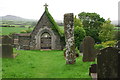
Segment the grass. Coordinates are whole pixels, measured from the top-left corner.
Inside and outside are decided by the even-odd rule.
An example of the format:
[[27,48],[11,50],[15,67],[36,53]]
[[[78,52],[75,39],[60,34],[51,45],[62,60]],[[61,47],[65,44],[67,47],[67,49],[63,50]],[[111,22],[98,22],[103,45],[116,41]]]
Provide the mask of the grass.
[[11,33],[15,33],[13,32],[18,33],[19,33],[23,30],[27,30],[29,28],[25,28],[13,27],[0,27],[0,35],[9,35]]
[[31,51],[24,50],[26,51],[22,50],[15,51],[17,50],[14,51],[20,54],[14,59],[10,59],[4,58],[1,60],[3,61],[2,64],[3,68],[2,66],[2,74],[3,78],[90,78],[89,73],[89,68],[92,63],[96,63],[94,62],[82,62],[82,57],[77,58],[76,63],[77,64],[70,65],[66,65],[66,63],[63,55],[63,51],[38,51],[32,50],[34,51],[30,50]]

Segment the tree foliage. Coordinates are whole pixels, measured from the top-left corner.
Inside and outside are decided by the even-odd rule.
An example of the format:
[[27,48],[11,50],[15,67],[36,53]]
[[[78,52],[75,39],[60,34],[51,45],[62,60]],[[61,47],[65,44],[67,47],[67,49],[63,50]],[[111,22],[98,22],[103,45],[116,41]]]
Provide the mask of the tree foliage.
[[75,28],[76,26],[83,27],[81,20],[79,19],[75,16],[74,20],[74,24]]
[[82,21],[83,27],[85,29],[87,37],[88,36],[90,36],[94,38],[96,42],[100,42],[98,35],[99,32],[102,24],[106,21],[105,20],[102,16],[101,18],[100,15],[96,13],[91,13],[81,12],[83,13],[79,13],[78,16],[81,21]]
[[113,40],[115,36],[114,26],[115,27],[113,24],[112,25],[110,19],[106,20],[106,21],[101,27],[101,31],[99,33],[99,38],[102,39],[100,40],[105,42],[106,41]]
[[74,30],[75,44],[78,49],[79,47],[81,42],[84,38],[86,34],[85,30],[84,29],[81,21],[79,20],[81,19],[76,18],[76,17],[75,15],[74,21],[74,25],[75,29]]

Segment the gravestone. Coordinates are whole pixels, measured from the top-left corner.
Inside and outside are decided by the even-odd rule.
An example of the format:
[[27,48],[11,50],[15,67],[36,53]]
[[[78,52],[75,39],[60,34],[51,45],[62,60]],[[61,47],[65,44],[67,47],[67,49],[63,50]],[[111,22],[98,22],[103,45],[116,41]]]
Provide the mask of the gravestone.
[[89,75],[92,73],[97,73],[97,64],[92,64],[89,69]]
[[92,64],[89,69],[89,76],[91,76],[93,80],[97,80],[97,64]]
[[0,46],[2,49],[2,57],[6,57],[9,58],[13,57],[13,47],[12,46],[13,42],[12,38],[11,38],[8,36],[3,36],[1,37],[2,41],[2,45]]
[[66,64],[74,64],[76,60],[74,59],[76,58],[75,53],[75,49],[74,36],[74,17],[73,13],[67,13],[69,14],[65,14],[64,17],[64,24],[65,36],[66,48],[65,52],[66,58]]
[[79,49],[79,50],[82,54],[83,50],[83,43],[81,42]]
[[112,47],[110,47],[100,50],[100,52],[97,56],[97,66],[98,64],[97,69],[97,73],[98,77],[97,75],[98,79],[99,80],[104,80],[101,78],[107,78],[107,80],[109,80],[111,77],[111,79],[114,78],[120,78],[120,61],[119,63],[120,59],[120,49]]
[[89,36],[86,36],[83,41],[83,62],[86,62],[95,61],[96,53],[95,48],[94,50],[94,46],[95,42],[93,38]]

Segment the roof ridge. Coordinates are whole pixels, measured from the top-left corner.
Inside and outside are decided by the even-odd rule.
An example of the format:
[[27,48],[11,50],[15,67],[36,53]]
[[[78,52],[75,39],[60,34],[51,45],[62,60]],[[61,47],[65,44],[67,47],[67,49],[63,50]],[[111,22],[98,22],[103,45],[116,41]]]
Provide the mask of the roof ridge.
[[45,11],[46,13],[48,18],[49,18],[50,21],[53,25],[52,29],[57,31],[62,38],[63,35],[57,24],[49,12],[47,7],[46,6]]

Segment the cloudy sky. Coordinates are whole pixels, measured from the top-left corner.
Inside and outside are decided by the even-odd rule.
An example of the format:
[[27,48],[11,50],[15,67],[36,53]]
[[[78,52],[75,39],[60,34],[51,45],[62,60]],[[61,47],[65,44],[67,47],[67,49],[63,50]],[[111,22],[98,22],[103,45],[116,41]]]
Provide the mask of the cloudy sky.
[[78,15],[77,14],[84,11],[85,12],[95,12],[99,14],[101,15],[99,16],[106,18],[104,19],[110,18],[112,20],[118,20],[118,4],[119,0],[0,0],[0,16],[11,15],[19,16],[24,18],[33,19],[39,19],[43,13],[44,12],[44,8],[43,6],[46,2],[49,6],[48,7],[49,11],[54,18],[54,19],[59,20],[63,20],[63,15],[66,13],[74,13],[74,15]]

